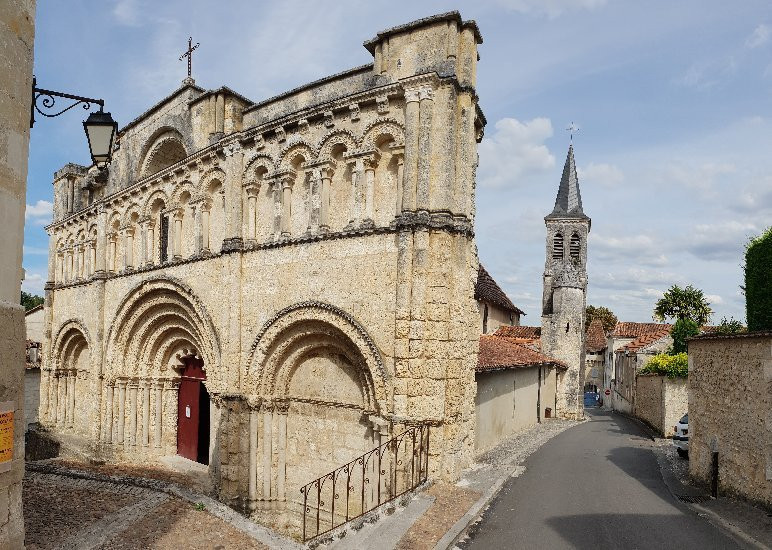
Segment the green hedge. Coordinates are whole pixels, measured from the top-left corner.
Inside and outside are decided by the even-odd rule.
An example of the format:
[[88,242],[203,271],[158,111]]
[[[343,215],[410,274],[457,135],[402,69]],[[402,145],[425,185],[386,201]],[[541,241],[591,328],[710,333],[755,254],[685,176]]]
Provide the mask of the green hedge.
[[674,355],[670,355],[664,354],[656,355],[645,364],[643,368],[639,370],[640,375],[650,373],[667,376],[669,378],[688,377],[688,359],[686,353],[679,353]]
[[746,249],[745,262],[745,283],[746,307],[746,318],[749,331],[772,330],[772,226],[758,237],[750,241]]

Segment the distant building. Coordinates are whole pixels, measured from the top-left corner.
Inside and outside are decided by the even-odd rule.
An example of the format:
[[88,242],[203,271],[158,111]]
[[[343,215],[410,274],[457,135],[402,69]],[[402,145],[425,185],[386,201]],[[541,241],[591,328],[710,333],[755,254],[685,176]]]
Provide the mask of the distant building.
[[475,296],[480,314],[482,335],[495,332],[502,325],[516,326],[520,324],[520,316],[526,314],[515,306],[481,264],[478,270],[478,276],[475,288]]
[[607,343],[605,331],[602,322],[598,319],[594,319],[588,328],[587,333],[585,349],[586,353],[585,362],[585,391],[589,391],[603,388],[605,353]]
[[42,304],[27,311],[25,315],[26,339],[26,355],[24,385],[24,392],[25,430],[30,424],[38,421],[39,417],[41,364],[42,358],[42,344],[44,332],[44,308]]

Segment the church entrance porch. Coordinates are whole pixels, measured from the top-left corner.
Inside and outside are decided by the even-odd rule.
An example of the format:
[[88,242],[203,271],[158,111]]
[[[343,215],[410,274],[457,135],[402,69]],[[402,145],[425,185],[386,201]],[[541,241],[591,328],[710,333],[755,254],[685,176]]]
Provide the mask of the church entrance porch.
[[204,464],[209,464],[210,404],[208,391],[203,383],[206,379],[206,374],[203,369],[203,360],[193,357],[183,358],[183,368],[180,374],[178,402],[177,443],[177,454],[185,458]]

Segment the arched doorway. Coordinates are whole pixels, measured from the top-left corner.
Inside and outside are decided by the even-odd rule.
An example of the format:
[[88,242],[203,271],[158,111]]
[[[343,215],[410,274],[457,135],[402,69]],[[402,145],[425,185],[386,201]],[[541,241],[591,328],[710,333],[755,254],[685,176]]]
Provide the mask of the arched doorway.
[[209,395],[204,383],[206,379],[206,374],[203,368],[203,360],[190,356],[183,359],[183,368],[181,372],[178,401],[177,454],[185,458],[204,464],[209,464],[210,415]]

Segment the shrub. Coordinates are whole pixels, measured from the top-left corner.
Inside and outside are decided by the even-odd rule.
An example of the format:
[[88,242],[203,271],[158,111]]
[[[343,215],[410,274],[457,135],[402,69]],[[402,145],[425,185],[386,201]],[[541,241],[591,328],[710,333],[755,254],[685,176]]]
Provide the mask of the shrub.
[[746,248],[745,263],[744,267],[745,275],[746,317],[749,331],[772,330],[772,226],[758,237],[750,241]]
[[638,371],[642,374],[650,373],[667,376],[669,378],[688,377],[688,358],[686,353],[679,353],[674,355],[661,354],[655,356],[646,363],[643,368]]
[[736,320],[732,317],[729,319],[723,317],[720,323],[716,328],[716,332],[719,334],[733,334],[742,333],[746,332],[746,328],[740,320]]

